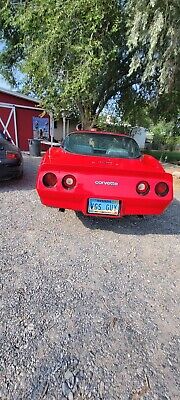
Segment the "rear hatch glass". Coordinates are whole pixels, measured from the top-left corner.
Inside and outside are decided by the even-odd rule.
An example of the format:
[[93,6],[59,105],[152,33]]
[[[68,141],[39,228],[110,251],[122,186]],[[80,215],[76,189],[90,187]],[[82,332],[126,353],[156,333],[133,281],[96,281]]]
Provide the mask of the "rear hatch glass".
[[72,133],[67,136],[64,142],[64,149],[69,152],[83,155],[100,156],[112,158],[123,158],[132,159],[140,157],[141,153],[138,145],[135,140],[127,136],[121,136],[110,134],[97,134],[89,132],[91,133]]

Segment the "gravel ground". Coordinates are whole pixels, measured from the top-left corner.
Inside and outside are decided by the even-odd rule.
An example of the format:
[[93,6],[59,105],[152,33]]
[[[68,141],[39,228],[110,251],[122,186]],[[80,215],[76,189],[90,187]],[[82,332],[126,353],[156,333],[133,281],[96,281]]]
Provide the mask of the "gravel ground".
[[142,219],[130,217],[121,220],[89,219],[70,211],[61,214],[56,210],[42,206],[34,189],[36,172],[40,158],[31,158],[25,155],[25,174],[21,181],[1,183],[0,190],[1,215],[0,222],[0,262],[2,270],[1,289],[2,294],[1,309],[1,389],[0,400],[71,400],[75,399],[136,400],[180,400],[179,369],[178,357],[180,350],[179,325],[179,245],[180,223],[180,187],[176,193],[176,198],[170,208],[161,216]]

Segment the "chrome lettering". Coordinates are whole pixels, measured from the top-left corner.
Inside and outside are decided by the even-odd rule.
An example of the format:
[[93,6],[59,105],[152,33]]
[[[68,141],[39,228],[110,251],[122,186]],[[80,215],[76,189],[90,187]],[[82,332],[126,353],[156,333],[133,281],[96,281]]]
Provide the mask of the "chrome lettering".
[[98,185],[104,185],[113,186],[117,186],[120,184],[118,182],[108,181],[95,181],[95,184]]

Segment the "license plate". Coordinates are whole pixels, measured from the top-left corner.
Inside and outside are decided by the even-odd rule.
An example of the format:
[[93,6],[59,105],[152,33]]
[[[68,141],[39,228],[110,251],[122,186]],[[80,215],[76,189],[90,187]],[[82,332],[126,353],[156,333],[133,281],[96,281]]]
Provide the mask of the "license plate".
[[118,215],[119,213],[119,201],[117,200],[107,200],[95,199],[91,198],[90,200],[89,198],[88,209],[88,213],[93,214],[103,214],[114,215]]

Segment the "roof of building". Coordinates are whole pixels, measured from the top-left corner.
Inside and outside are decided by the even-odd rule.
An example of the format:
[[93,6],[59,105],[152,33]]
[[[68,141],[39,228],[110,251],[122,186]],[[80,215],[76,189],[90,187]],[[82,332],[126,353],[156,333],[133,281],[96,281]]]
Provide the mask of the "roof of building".
[[16,96],[16,97],[31,101],[32,103],[32,101],[38,103],[39,103],[39,100],[36,98],[31,97],[18,92],[14,91],[7,90],[3,88],[0,88],[0,92],[11,95]]

